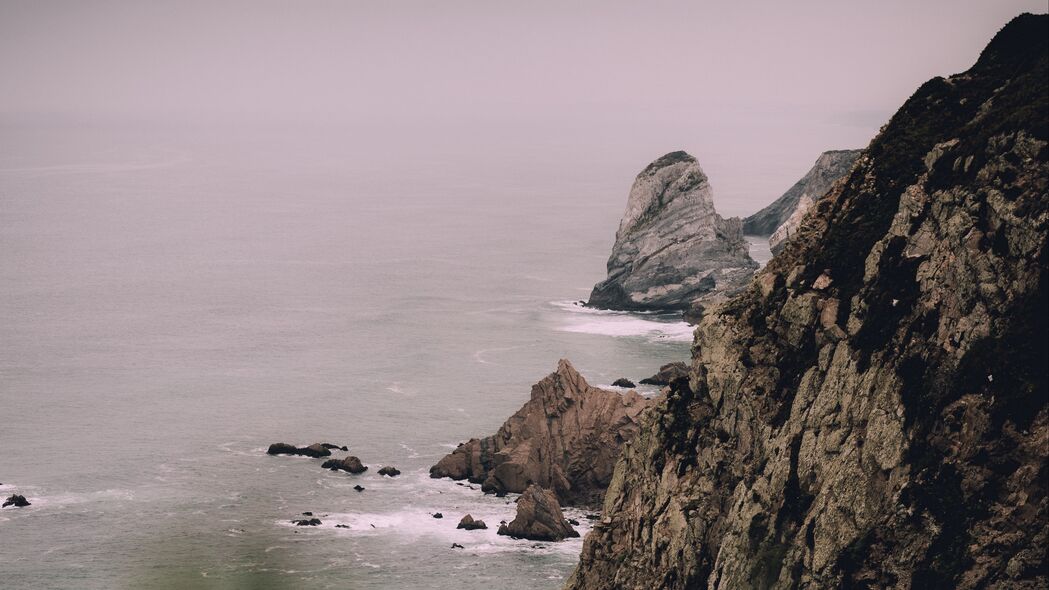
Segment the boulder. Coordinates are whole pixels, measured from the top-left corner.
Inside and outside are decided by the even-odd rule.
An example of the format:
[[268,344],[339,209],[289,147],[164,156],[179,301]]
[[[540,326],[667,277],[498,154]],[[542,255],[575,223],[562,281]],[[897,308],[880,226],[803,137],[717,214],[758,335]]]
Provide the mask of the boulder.
[[710,184],[695,158],[681,150],[667,154],[653,162],[638,175],[632,187],[607,266],[607,278],[593,287],[587,306],[632,311],[684,311],[697,299],[734,293],[747,285],[758,265],[749,255],[749,245],[743,236],[742,223],[738,218],[724,219],[715,212]]
[[457,529],[473,530],[482,529],[487,529],[487,526],[485,522],[481,520],[474,520],[471,514],[466,514],[461,520],[457,526]]
[[383,466],[378,472],[379,474],[384,476],[395,477],[401,474],[401,471],[394,467],[390,466]]
[[625,388],[633,388],[637,385],[628,379],[624,378],[620,378],[612,382],[613,386]]
[[441,519],[443,518],[443,514],[439,512],[437,512],[433,514],[432,517],[436,519]]
[[316,458],[330,456],[332,452],[319,443],[315,443],[306,447],[296,447],[287,443],[272,443],[266,452],[271,455],[298,455]]
[[571,525],[564,517],[555,494],[536,485],[532,485],[517,499],[517,514],[512,522],[500,526],[497,534],[537,541],[558,541],[571,537],[578,537],[579,533],[574,530]]
[[318,526],[322,524],[321,520],[317,518],[311,518],[307,519],[300,519],[291,521],[297,526]]
[[32,505],[23,495],[13,494],[4,501],[1,507],[5,508],[9,506],[16,507],[26,507]]
[[429,470],[431,477],[450,477],[482,484],[482,491],[499,494],[524,492],[530,484],[538,484],[553,491],[562,502],[575,505],[600,505],[622,445],[633,437],[637,430],[638,417],[651,402],[633,391],[622,392],[603,390],[590,386],[567,360],[561,359],[556,371],[532,387],[531,398],[521,409],[507,420],[495,435],[480,439],[471,439],[443,458]]
[[354,456],[348,456],[343,459],[331,459],[326,461],[322,464],[322,468],[335,471],[340,470],[348,472],[352,474],[357,474],[362,473],[368,469],[367,466],[363,465],[358,457]]
[[688,378],[689,374],[689,367],[683,362],[674,362],[661,366],[658,373],[650,377],[640,380],[641,384],[664,386],[669,385],[675,381],[682,378]]
[[355,485],[353,488],[354,490],[358,492],[362,492],[366,490],[365,489],[364,487],[359,485]]
[[344,445],[340,446],[332,443],[320,443],[323,448],[330,450],[340,450],[345,452],[348,451],[348,447]]

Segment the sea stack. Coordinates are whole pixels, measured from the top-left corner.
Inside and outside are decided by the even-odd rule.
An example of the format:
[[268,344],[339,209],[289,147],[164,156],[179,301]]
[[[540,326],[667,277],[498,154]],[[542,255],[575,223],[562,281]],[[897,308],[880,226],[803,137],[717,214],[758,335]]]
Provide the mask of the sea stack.
[[782,250],[789,238],[796,233],[805,214],[812,205],[827,193],[834,184],[849,172],[863,150],[834,150],[827,151],[820,155],[811,169],[787,191],[772,203],[757,213],[743,220],[743,232],[749,235],[770,236],[769,242],[773,253],[777,253]]
[[729,294],[739,290],[748,283],[758,265],[749,255],[749,247],[743,236],[742,223],[738,218],[724,219],[715,212],[710,184],[696,159],[684,151],[675,151],[649,164],[637,177],[630,192],[625,213],[621,221],[607,266],[608,277],[594,287],[587,305],[592,307],[632,311],[681,311],[689,309],[694,301],[716,293]]

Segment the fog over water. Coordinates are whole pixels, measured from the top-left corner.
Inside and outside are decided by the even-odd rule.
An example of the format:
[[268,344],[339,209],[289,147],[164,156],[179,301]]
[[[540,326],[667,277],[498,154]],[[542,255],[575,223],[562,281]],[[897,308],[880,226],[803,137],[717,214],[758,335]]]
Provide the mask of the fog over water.
[[[680,3],[526,3],[0,2],[0,467],[0,494],[25,493],[34,506],[0,511],[0,577],[12,588],[216,587],[375,588],[558,588],[577,560],[581,540],[539,545],[453,528],[467,511],[494,524],[513,516],[513,505],[454,483],[428,479],[426,469],[460,440],[491,433],[526,400],[531,386],[567,356],[592,384],[645,377],[663,363],[689,357],[690,331],[674,318],[598,312],[574,306],[600,280],[632,179],[648,162],[671,150],[688,149],[711,178],[717,208],[723,215],[749,215],[780,195],[827,149],[861,147],[925,78],[964,70],[995,30],[1033,2],[886,3],[846,9],[839,3],[701,5]],[[267,444],[280,441],[345,443],[373,469],[358,477],[324,471],[312,460],[264,455]],[[287,522],[305,510],[319,514],[325,526],[302,531]],[[385,463],[405,473],[394,480],[374,473]]]

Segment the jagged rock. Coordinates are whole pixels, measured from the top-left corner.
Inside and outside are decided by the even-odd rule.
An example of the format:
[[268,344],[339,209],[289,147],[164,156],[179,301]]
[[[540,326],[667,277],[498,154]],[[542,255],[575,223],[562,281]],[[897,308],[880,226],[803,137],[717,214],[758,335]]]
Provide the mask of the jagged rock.
[[724,219],[715,212],[710,184],[695,158],[679,150],[666,155],[653,162],[638,175],[631,189],[625,213],[621,221],[607,266],[608,277],[594,287],[587,305],[594,307],[632,311],[651,310],[686,310],[694,300],[719,293],[732,293],[748,283],[758,265],[749,255],[749,246],[743,236],[741,221],[737,218]]
[[521,492],[534,483],[553,490],[559,498],[569,504],[589,505],[599,503],[610,477],[621,446],[635,434],[639,415],[650,402],[632,390],[622,393],[591,387],[566,359],[561,359],[556,370],[532,387],[531,399],[501,427],[495,435],[481,439],[471,439],[443,458],[429,470],[432,478],[447,477],[481,483],[484,492]]
[[306,447],[298,447],[283,442],[271,444],[266,453],[272,455],[300,455],[315,458],[330,456],[331,452],[320,443],[315,443]]
[[341,470],[354,474],[359,474],[368,470],[367,466],[363,465],[359,458],[355,456],[348,456],[340,460],[338,459],[331,459],[326,461],[322,464],[322,468],[334,471]]
[[500,526],[497,533],[501,535],[537,541],[558,541],[571,537],[578,537],[579,535],[564,517],[555,494],[536,485],[530,485],[517,500],[517,514],[512,522]]
[[661,366],[658,373],[650,377],[641,380],[640,383],[649,385],[666,386],[679,379],[688,378],[689,374],[689,367],[683,362],[674,362]]
[[637,385],[628,379],[624,378],[620,378],[613,381],[612,385],[617,387],[628,388],[633,388]]
[[23,495],[13,494],[5,500],[0,508],[5,508],[9,506],[16,507],[26,507],[32,505]]
[[[1046,588],[1049,580],[1049,338],[1049,16],[1022,15],[998,33],[969,72],[924,83],[875,138],[846,178],[814,206],[787,248],[774,258],[744,294],[705,315],[696,330],[690,386],[681,380],[644,418],[641,432],[623,452],[605,500],[603,517],[585,540],[579,567],[566,585],[569,590],[620,588],[962,588]],[[822,274],[832,280],[821,289],[812,287]]]
[[345,452],[348,451],[348,447],[344,445],[340,446],[332,443],[320,443],[323,448],[330,450],[340,450]]
[[834,183],[846,175],[860,155],[863,150],[836,150],[825,152],[819,156],[814,165],[807,173],[780,197],[759,212],[743,220],[743,230],[745,234],[771,236],[769,241],[773,254],[778,253],[785,245],[790,236],[795,233],[808,209],[831,189]]
[[387,476],[391,477],[395,477],[401,474],[401,471],[394,467],[390,466],[384,466],[378,471],[379,475]]
[[474,530],[483,529],[487,529],[486,523],[482,520],[474,520],[470,514],[466,514],[461,520],[456,529]]
[[297,526],[318,526],[322,524],[321,520],[317,518],[311,518],[307,519],[300,519],[291,521]]

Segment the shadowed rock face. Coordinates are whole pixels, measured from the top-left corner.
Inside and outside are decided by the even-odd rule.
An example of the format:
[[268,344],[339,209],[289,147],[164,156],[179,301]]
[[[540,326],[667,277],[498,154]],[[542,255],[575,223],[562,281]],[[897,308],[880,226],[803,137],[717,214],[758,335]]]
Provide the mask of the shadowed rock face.
[[574,505],[598,505],[610,479],[622,445],[636,434],[639,414],[651,403],[633,390],[621,393],[591,387],[567,360],[561,359],[556,371],[533,386],[530,400],[502,426],[495,435],[465,442],[431,468],[430,477],[450,477],[482,484],[482,489],[488,492],[524,492],[533,482],[553,491],[562,502]]
[[564,517],[556,497],[550,490],[546,490],[536,485],[530,485],[517,500],[517,512],[514,520],[499,527],[496,534],[538,541],[560,541],[567,538],[580,536]]
[[[819,156],[812,168],[786,192],[772,203],[757,213],[743,220],[744,234],[774,236],[779,230],[783,238],[769,239],[775,253],[782,249],[782,242],[796,231],[801,218],[813,202],[817,201],[829,191],[834,183],[846,175],[862,152],[862,150],[836,150],[825,152]],[[792,217],[796,219],[788,224]]]
[[1045,588],[1049,583],[1049,498],[1049,348],[1049,35],[1049,16],[1022,15],[1002,29],[967,73],[928,81],[908,100],[872,142],[844,181],[814,205],[794,237],[740,296],[704,316],[697,328],[690,382],[678,382],[665,399],[644,415],[641,431],[624,450],[605,499],[603,519],[585,539],[580,564],[566,587],[573,589],[624,588]]
[[679,151],[662,156],[640,173],[634,182],[607,266],[608,277],[593,288],[588,304],[593,307],[624,310],[686,310],[693,301],[709,294],[735,292],[747,283],[758,265],[750,257],[739,219],[724,220],[714,210],[711,188],[697,161],[689,154]]

